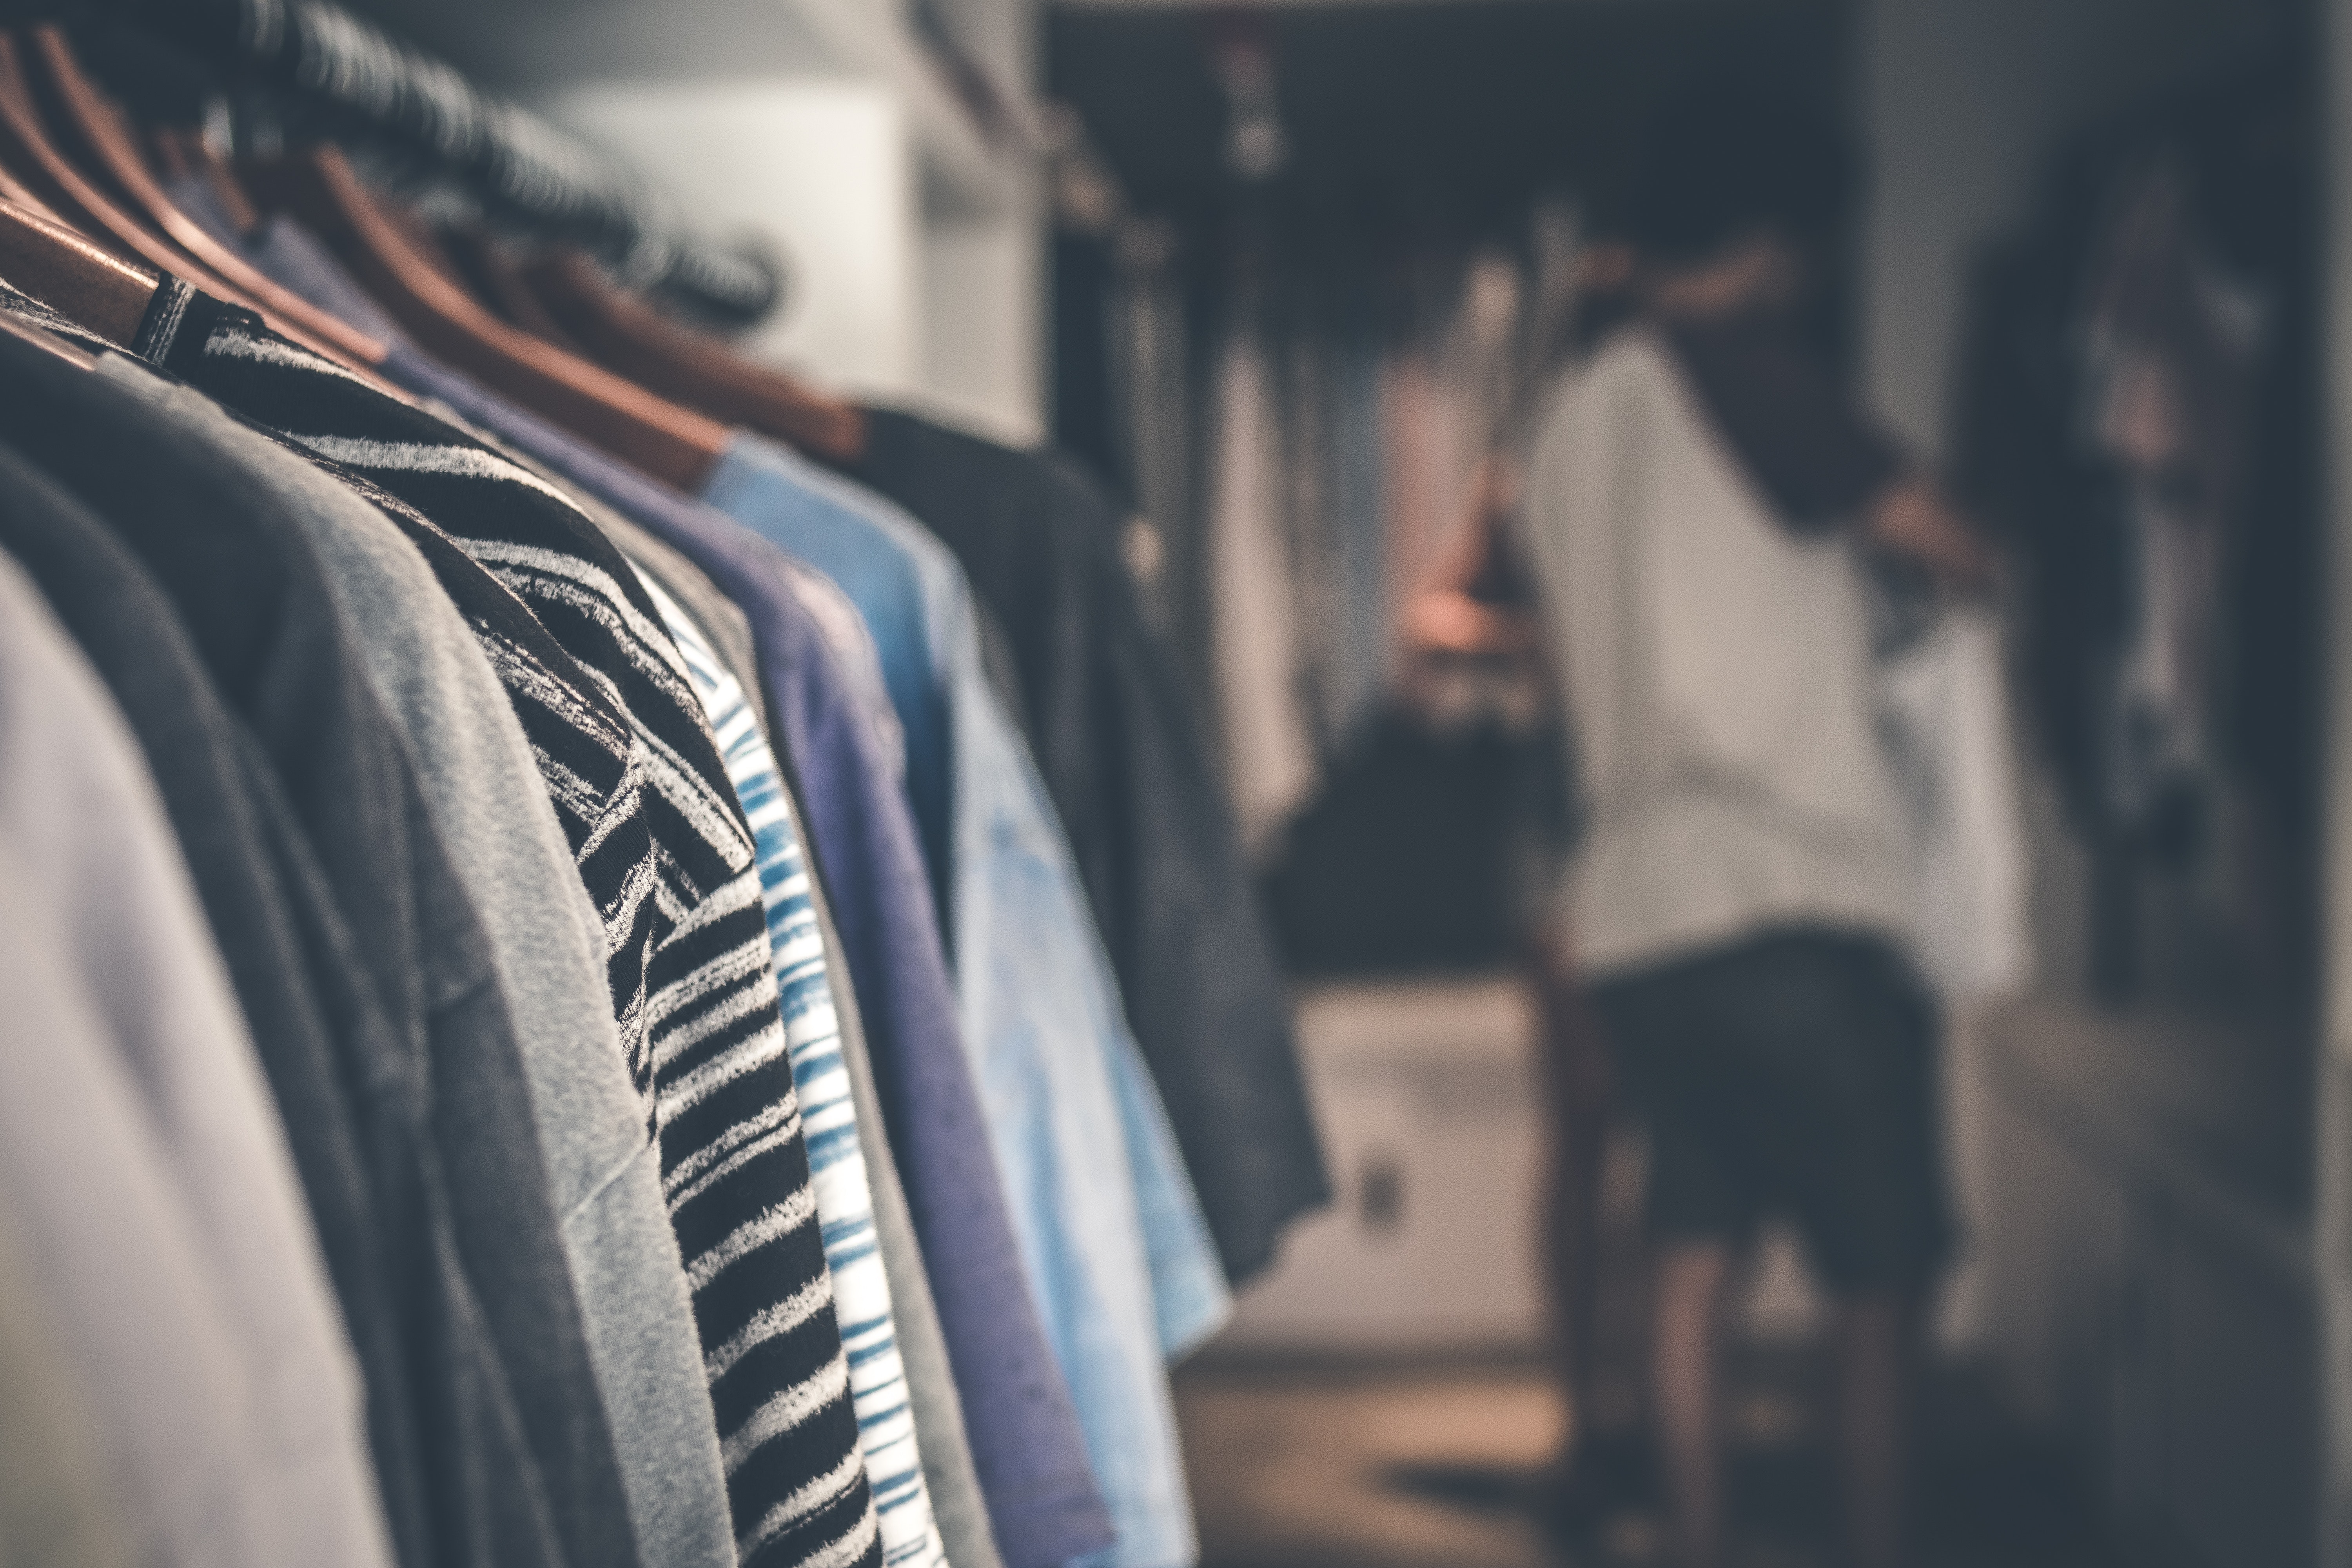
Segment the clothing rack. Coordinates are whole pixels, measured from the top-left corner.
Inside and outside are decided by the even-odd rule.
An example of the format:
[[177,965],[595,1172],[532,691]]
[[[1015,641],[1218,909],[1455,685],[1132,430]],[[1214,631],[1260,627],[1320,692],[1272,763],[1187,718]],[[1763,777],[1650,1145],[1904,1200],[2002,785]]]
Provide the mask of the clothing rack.
[[764,247],[740,240],[719,241],[693,232],[628,166],[518,106],[476,87],[456,69],[334,5],[268,0],[100,0],[88,14],[157,34],[225,73],[239,119],[258,140],[338,142],[366,159],[373,171],[416,194],[465,202],[501,233],[541,247],[583,248],[626,287],[712,326],[744,327],[772,312],[784,293],[781,267]]
[[[0,0],[0,882],[59,886],[56,917],[5,926],[0,980],[28,1021],[0,1042],[81,1076],[0,1120],[0,1453],[57,1452],[39,1517],[0,1485],[0,1563],[69,1510],[58,1561],[260,1568],[1188,1568],[1198,1560],[1168,1366],[1218,1331],[1290,1223],[1329,1194],[1277,972],[1207,762],[1126,577],[1119,509],[1057,458],[821,392],[615,288],[610,273],[700,288],[642,191],[691,189],[704,212],[759,211],[571,102],[647,171],[642,181],[340,10],[284,0]],[[110,827],[155,873],[156,945],[102,963],[73,889],[113,889]],[[843,152],[752,112],[698,145]],[[46,690],[105,758],[83,777],[24,694]],[[131,1172],[131,1186],[36,1176],[63,1144]],[[15,1394],[23,1368],[68,1363],[83,1380],[40,1412]],[[510,76],[409,5],[403,17],[490,81]],[[166,1079],[220,1096],[221,1116],[165,1109]],[[18,1319],[76,1325],[66,1350],[26,1342]],[[15,1266],[18,1224],[58,1273]],[[111,1018],[188,1020],[152,1040]],[[163,989],[163,1007],[84,1005]],[[76,1415],[104,1441],[69,1451]]]

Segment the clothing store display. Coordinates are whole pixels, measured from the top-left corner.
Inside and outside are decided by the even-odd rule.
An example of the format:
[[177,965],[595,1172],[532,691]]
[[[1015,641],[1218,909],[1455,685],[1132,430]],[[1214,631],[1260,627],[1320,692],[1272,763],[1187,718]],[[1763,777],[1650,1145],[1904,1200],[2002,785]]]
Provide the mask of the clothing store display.
[[874,1522],[837,1331],[828,1314],[798,1314],[793,1305],[826,1282],[780,1022],[755,999],[770,986],[750,837],[676,655],[632,571],[556,489],[442,423],[412,410],[270,332],[247,312],[193,292],[137,345],[147,358],[401,499],[446,530],[620,694],[632,728],[630,763],[653,786],[643,793],[668,891],[639,887],[604,910],[608,931],[654,930],[632,1000],[622,1006],[623,1038],[646,1117],[660,1129],[666,1186],[695,1303],[735,1512],[739,1552],[749,1561],[800,1562],[814,1552],[873,1547]]
[[[0,340],[0,411],[46,470],[104,521],[165,592],[205,671],[242,725],[258,787],[282,805],[260,817],[274,859],[299,903],[293,921],[345,1058],[321,1083],[299,1061],[269,1064],[289,1128],[352,1126],[368,1196],[321,1229],[383,1247],[377,1275],[356,1295],[340,1274],[345,1316],[394,1338],[383,1380],[370,1369],[368,1405],[396,1548],[406,1561],[562,1562],[543,1479],[477,1268],[491,1261],[539,1355],[587,1357],[575,1331],[567,1347],[549,1294],[568,1293],[541,1173],[515,1163],[533,1143],[465,1138],[453,1096],[527,1127],[527,1093],[475,925],[424,818],[411,771],[362,675],[314,557],[282,499],[145,398],[10,336]],[[444,1167],[449,1147],[504,1168],[461,1190]],[[614,1515],[628,1539],[615,1479],[577,1518]],[[337,1154],[323,1147],[304,1173],[316,1206]],[[555,1417],[577,1402],[577,1378],[541,1413]],[[555,1277],[517,1271],[554,1255]],[[142,455],[136,464],[119,460],[126,442]],[[460,1240],[462,1199],[474,1242]]]
[[[831,400],[645,304],[748,313],[777,287],[763,257],[697,242],[611,162],[333,6],[197,16],[110,0],[68,24],[1,31],[0,879],[30,895],[0,911],[17,1088],[0,1121],[0,1555],[26,1563],[506,1568],[1195,1568],[1199,1555],[1169,1368],[1218,1331],[1290,1220],[1328,1195],[1282,994],[1228,817],[1147,594],[1163,542],[1060,463]],[[170,117],[233,79],[203,136]],[[1181,459],[1138,427],[1163,489]]]
[[[661,1197],[657,1152],[641,1121],[603,987],[603,924],[586,898],[522,731],[464,622],[419,554],[385,516],[289,447],[272,442],[190,390],[163,393],[170,406],[297,500],[378,695],[415,759],[436,820],[478,913],[513,1014],[550,1185],[641,1545],[651,1561],[725,1564],[734,1561],[717,1439],[677,1251]],[[97,373],[161,390],[153,375],[110,354]],[[647,1289],[646,1280],[672,1282],[676,1289]]]
[[874,753],[871,720],[851,699],[816,626],[797,605],[773,549],[717,514],[672,510],[667,517],[638,512],[704,568],[751,615],[781,731],[803,778],[819,864],[836,889],[843,935],[882,1084],[886,1113],[947,1331],[977,1464],[1000,1547],[1015,1568],[1068,1561],[1110,1539],[1063,1376],[1054,1363],[1026,1286],[961,1032],[911,821]]
[[[1221,1328],[1232,1305],[1166,1117],[1117,1004],[1116,984],[1096,938],[1050,805],[985,671],[978,607],[953,557],[905,512],[772,445],[749,438],[737,442],[705,488],[705,498],[838,582],[900,584],[888,562],[910,570],[932,656],[931,683],[944,692],[954,750],[958,923],[971,943],[958,968],[968,1034],[989,1071],[1017,1083],[1024,1073],[1013,1051],[1067,1052],[1074,1070],[1055,1076],[1070,1085],[1087,1068],[1087,1037],[1108,1065],[1125,1149],[1100,1151],[1128,1163],[1150,1258],[1161,1352],[1174,1358]],[[1031,1142],[1010,1127],[1038,1111],[1029,1094],[1006,1094],[996,1120],[1002,1163],[1018,1163],[1005,1144]],[[1057,1229],[1071,1247],[1083,1234],[1118,1235],[1117,1215],[1097,1212],[1091,1223],[1075,1218],[1067,1225],[1032,1224],[1033,1237]],[[1069,1183],[1034,1189],[1045,1203],[1070,1206]],[[1083,1163],[1067,1144],[1053,1163],[1066,1171]],[[853,594],[867,626],[884,624]],[[904,715],[911,737],[917,716]]]
[[[953,731],[940,698],[952,689],[972,721],[1004,722],[978,686],[977,648],[953,660],[940,647],[973,613],[953,563],[936,548],[919,575],[895,547],[858,549],[837,531],[859,525],[877,510],[900,527],[899,544],[917,550],[928,542],[916,524],[770,443],[744,443],[735,456],[752,449],[788,476],[784,483],[763,488],[768,536],[829,571],[834,582],[793,581],[845,667],[872,668],[895,707],[904,742],[907,791],[922,820],[922,772],[941,766]],[[1129,1150],[1136,1156],[1139,1200],[1155,1221],[1148,1229],[1162,1344],[1173,1354],[1208,1336],[1228,1310],[1223,1286],[1197,1246],[1197,1205],[1184,1179],[1173,1167],[1165,1117],[1150,1085],[1138,1081],[1131,1041],[1113,1051]],[[356,292],[300,230],[281,223],[272,226],[270,253],[296,266],[285,280],[334,307]],[[733,470],[724,462],[706,488],[706,499],[724,503],[733,472],[755,472],[761,462],[743,458]],[[421,385],[465,402],[467,391],[436,367]],[[526,431],[541,443],[574,444],[505,410],[511,430]],[[1009,809],[1034,821],[1040,807],[1014,793]],[[1083,945],[1094,940],[1066,915],[1058,928]],[[943,778],[928,792],[938,802],[953,797]],[[1034,997],[1052,995],[1051,987],[1003,988]],[[968,842],[989,843],[985,828],[964,828]],[[404,350],[395,352],[394,367],[411,364]]]
[[[901,1268],[891,1268],[891,1291],[902,1303],[911,1286],[922,1286],[928,1332],[920,1341],[906,1325],[907,1307],[896,1307],[912,1382],[924,1469],[954,1563],[982,1563],[995,1551],[971,1470],[971,1456],[929,1296],[894,1167],[874,1157],[887,1143],[877,1106],[861,1108],[857,1140],[875,1140],[865,1163],[887,1179],[874,1184],[885,1256],[901,1255]],[[573,496],[646,573],[692,610],[698,626],[723,653],[738,682],[757,682],[755,653],[743,613],[674,549],[583,493]],[[309,299],[394,344],[401,336],[307,232],[279,217],[243,243],[259,266]],[[200,181],[180,181],[175,195],[232,241],[236,236]],[[425,389],[462,394],[471,390],[418,356],[408,363],[433,375]],[[508,434],[537,421],[508,410]],[[569,437],[543,429],[545,442],[569,446]],[[945,1494],[962,1500],[956,1510],[935,1503]],[[858,1032],[858,1063],[863,1064],[863,1032]]]
[[738,682],[720,664],[691,620],[658,584],[648,582],[648,589],[671,633],[727,762],[729,775],[753,833],[780,1008],[808,1148],[816,1207],[833,1287],[830,1305],[840,1327],[886,1563],[941,1563],[943,1549],[932,1518],[897,1337],[888,1284],[877,1250],[869,1184],[844,1065],[833,988],[809,896],[810,873],[776,760]]
[[[785,731],[821,806],[813,823],[820,864],[860,874],[842,889],[855,911],[851,972],[881,1000],[881,1050],[916,1167],[908,1183],[927,1237],[926,1260],[934,1280],[958,1279],[957,1289],[941,1303],[960,1375],[978,1381],[963,1402],[974,1414],[971,1445],[992,1492],[991,1514],[1000,1541],[1015,1563],[1064,1562],[1108,1537],[1108,1523],[1100,1522],[1068,1399],[1010,1394],[1048,1364],[1041,1336],[1022,1327],[1018,1263],[984,1141],[960,1043],[939,1026],[950,1015],[923,999],[935,994],[940,922],[905,892],[902,873],[872,874],[903,861],[889,813],[868,808],[881,772],[899,773],[873,754],[882,726],[899,733],[886,707],[845,702],[837,663],[819,650],[815,626],[782,578],[789,563],[753,552],[732,576],[700,559],[747,612],[764,603],[774,616],[753,626],[770,640],[761,659],[790,669],[793,690],[805,689],[806,718],[786,718]],[[590,451],[572,437],[487,395],[412,350],[396,346],[384,368],[556,470],[692,556],[698,532],[706,550],[733,528],[719,513],[694,508]],[[284,279],[291,286],[320,289],[320,304],[332,303],[335,269],[314,253],[305,274]],[[762,682],[780,711],[779,682]],[[847,729],[864,731],[866,743],[853,745]]]
[[[417,759],[379,702],[385,753],[404,773],[403,807],[413,822],[415,940],[446,942],[428,962],[421,1016],[437,1083],[436,1117],[457,1237],[540,1468],[548,1508],[567,1561],[636,1560],[607,1413],[595,1398],[586,1333],[562,1251],[554,1198],[537,1140],[484,1139],[466,1119],[479,1116],[502,1128],[530,1118],[531,1097],[514,1008],[488,959],[491,951],[436,819]],[[289,487],[245,453],[219,446],[219,414],[198,399],[173,399],[151,378],[116,377],[116,384],[151,399],[159,414],[240,464],[252,481],[277,496],[291,520],[317,504],[318,492]],[[380,891],[390,867],[354,854],[337,880],[340,887]],[[332,574],[304,528],[318,582],[331,597]],[[357,658],[356,631],[346,621],[342,629]],[[379,978],[380,994],[394,983],[387,970]]]
[[1913,910],[1906,819],[1871,714],[1869,641],[1860,580],[1841,540],[1809,541],[1783,528],[1711,431],[1670,354],[1645,331],[1625,330],[1560,389],[1543,422],[1528,481],[1528,535],[1542,583],[1560,682],[1574,713],[1589,827],[1561,895],[1581,967],[1600,976],[1730,941],[1771,923],[1816,922],[1907,937]]
[[1668,1241],[1746,1242],[1768,1214],[1794,1219],[1811,1266],[1826,1286],[1844,1295],[1915,1292],[1930,1281],[1952,1238],[1939,1148],[1936,1009],[1902,955],[1875,937],[1795,926],[1609,976],[1591,995],[1651,1138],[1647,1224]]
[[311,984],[293,929],[295,903],[279,881],[263,817],[284,807],[244,765],[250,755],[162,594],[96,520],[13,454],[5,458],[7,506],[0,507],[0,542],[29,573],[101,673],[144,749],[236,988],[257,1049],[280,1103],[302,1106],[307,1115],[288,1120],[288,1136],[371,1394],[369,1407],[376,1470],[393,1501],[421,1507],[405,1488],[417,1484],[398,1417],[408,1406],[404,1352],[375,1303],[382,1299],[376,1237],[371,1226],[357,1138],[332,1082],[337,1023]]
[[1015,451],[893,411],[867,410],[867,451],[847,473],[896,502],[953,551],[977,597],[1006,630],[1019,675],[1031,750],[1075,857],[1131,1025],[1174,1129],[1230,1281],[1243,1281],[1266,1266],[1283,1227],[1329,1195],[1319,1145],[1307,1110],[1287,1010],[1240,857],[1229,807],[1213,779],[1169,656],[1145,624],[1119,551],[1122,520],[1088,484],[1045,455]]
[[[941,694],[952,736],[957,976],[964,1025],[1028,1266],[1119,1535],[1108,1561],[1137,1564],[1186,1562],[1195,1552],[1162,1361],[1221,1328],[1231,1306],[1198,1210],[1173,1162],[1172,1141],[1118,1009],[1116,985],[1089,924],[1081,890],[1030,763],[984,680],[970,593],[951,556],[907,516],[769,443],[746,436],[732,445],[704,487],[704,499],[840,584],[870,629],[908,617],[881,611],[896,590],[910,585],[928,634],[929,687]],[[931,700],[903,718],[912,755]]]
[[[2144,1079],[2197,1114],[2083,1165],[2102,1194],[2212,1163],[2282,1281],[2222,1315],[2325,1324],[2329,1280],[2296,1250],[2310,1139],[2219,1137],[2292,1110],[2326,996],[2326,629],[2325,59],[2285,0],[2106,61],[2081,25],[1988,26],[2066,121],[2025,113],[1995,153],[2053,163],[1964,267],[1968,317],[1894,332],[1951,357],[1953,431],[1895,433],[1847,374],[1906,345],[1842,307],[1892,258],[1951,270],[1938,193],[1854,227],[1839,93],[1851,7],[1596,9],[1531,53],[1524,6],[1208,16],[1104,30],[1079,6],[949,0],[618,8],[308,0],[42,0],[0,16],[0,1568],[1234,1568],[1235,1498],[1311,1481],[1231,1395],[1348,1347],[1442,1352],[1542,1320],[1559,1407],[1531,1522],[1556,1555],[1623,1545],[1624,1419],[1657,1426],[1666,1557],[1737,1557],[1751,1531],[1702,1418],[1739,1332],[1715,1299],[1793,1236],[1837,1342],[1846,1557],[1892,1563],[1916,1532],[1901,1491],[1928,1318],[2178,1375],[2181,1336],[2075,1331],[2186,1258],[2161,1203],[2113,1245],[1961,1249],[1962,1231],[2066,1208],[2012,1155],[2062,1089],[2128,1132]],[[1613,1398],[1612,1189],[1641,1154],[1653,1399]],[[2208,1535],[2309,1544],[2327,1473],[2280,1461]],[[2313,1336],[2279,1331],[2201,1381],[2305,1415]],[[1685,170],[1630,132],[1703,56],[1695,148],[1738,165]],[[1453,1479],[1391,1465],[1376,1489],[1480,1502]],[[2087,1286],[1938,1278],[1982,1261]],[[851,99],[784,78],[842,55]],[[1507,133],[1540,100],[1560,135]]]
[[895,770],[877,752],[883,732],[898,733],[886,702],[860,701],[790,584],[791,563],[718,511],[668,492],[411,352],[396,349],[384,367],[414,389],[438,398],[681,551],[727,593],[750,619],[780,738],[803,784],[818,866],[835,887],[851,975],[862,1000],[901,1171],[940,1309],[996,1540],[1014,1568],[1063,1563],[1103,1544],[1112,1534],[1087,1466],[1076,1420],[1021,1279],[1019,1257],[959,1032],[940,937],[909,816],[887,803],[903,798]]

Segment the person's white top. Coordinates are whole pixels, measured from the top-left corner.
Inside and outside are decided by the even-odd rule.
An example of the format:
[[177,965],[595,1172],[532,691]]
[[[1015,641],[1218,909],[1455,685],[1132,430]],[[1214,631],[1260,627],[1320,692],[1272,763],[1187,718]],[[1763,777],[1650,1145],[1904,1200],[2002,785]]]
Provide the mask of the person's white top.
[[1801,537],[1784,528],[1706,420],[1667,349],[1638,327],[1619,332],[1557,389],[1538,430],[1525,510],[1554,654],[1575,733],[1587,831],[1562,888],[1561,907],[1579,963],[1591,974],[1630,971],[1778,926],[1808,923],[1858,927],[1906,941],[1912,900],[1907,819],[1873,722],[1870,651],[1862,580],[1839,537]]

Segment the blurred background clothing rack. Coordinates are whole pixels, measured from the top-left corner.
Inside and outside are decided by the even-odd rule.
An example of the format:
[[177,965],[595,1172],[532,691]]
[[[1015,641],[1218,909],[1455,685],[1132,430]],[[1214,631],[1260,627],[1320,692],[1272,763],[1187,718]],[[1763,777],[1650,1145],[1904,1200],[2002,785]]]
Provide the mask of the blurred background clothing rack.
[[[1360,580],[1336,542],[1380,532],[1384,501],[1334,497],[1347,445],[1349,363],[1405,342],[1404,310],[1346,298],[1395,284],[1420,248],[1436,300],[1455,300],[1482,247],[1525,260],[1532,198],[1557,190],[1603,209],[1623,171],[1624,129],[1699,59],[1816,105],[1861,139],[1871,177],[1821,330],[1871,405],[1924,462],[1948,469],[2021,544],[2020,705],[2033,822],[2035,995],[1956,1017],[1951,1047],[1951,1157],[1975,1241],[1947,1302],[1947,1346],[1991,1369],[2015,1405],[2078,1459],[2103,1508],[2159,1563],[2344,1562],[2345,1343],[2343,1012],[2343,946],[2319,917],[2326,659],[2326,510],[2319,279],[2347,188],[2319,186],[2344,124],[2346,8],[2340,4],[1772,0],[1772,4],[1268,5],[1239,24],[1208,7],[1073,0],[1052,10],[1050,89],[1077,109],[1132,208],[1159,221],[1151,268],[1124,268],[1108,242],[1065,319],[1109,321],[1115,393],[1189,418],[1181,486],[1160,482],[1092,399],[1057,400],[1056,433],[1131,488],[1166,539],[1163,599],[1202,705],[1234,731],[1217,672],[1234,579],[1217,576],[1220,452],[1231,382],[1256,386],[1286,488],[1263,506],[1287,618],[1245,664],[1292,710],[1295,761],[1265,885],[1294,974],[1314,974],[1302,1030],[1343,1204],[1302,1232],[1293,1264],[1247,1300],[1228,1346],[1281,1361],[1541,1352],[1543,1291],[1523,1247],[1540,1186],[1538,1025],[1515,1013],[1502,892],[1500,823],[1510,748],[1444,747],[1418,720],[1350,728],[1359,673],[1392,701],[1392,647],[1335,638]],[[2085,352],[2095,237],[2118,206],[2116,163],[2158,144],[2189,165],[2204,279],[2258,299],[2257,416],[2210,611],[2234,626],[2206,763],[2211,834],[2168,864],[2134,842],[2126,879],[2108,875],[2077,759],[2052,743],[2049,699],[2080,700],[2138,610],[2103,594],[2130,574],[2115,463],[2083,450],[2100,369]],[[2076,481],[2023,516],[1985,451],[1988,395]],[[1224,347],[1286,265],[1298,279],[1255,375],[1228,378]],[[1979,294],[2020,257],[2048,261],[2030,324]],[[1119,370],[1122,325],[1148,313],[1150,342],[1181,344],[1179,369]],[[2006,354],[2049,405],[1987,390]],[[2083,721],[2066,744],[2098,744],[2097,721]]]

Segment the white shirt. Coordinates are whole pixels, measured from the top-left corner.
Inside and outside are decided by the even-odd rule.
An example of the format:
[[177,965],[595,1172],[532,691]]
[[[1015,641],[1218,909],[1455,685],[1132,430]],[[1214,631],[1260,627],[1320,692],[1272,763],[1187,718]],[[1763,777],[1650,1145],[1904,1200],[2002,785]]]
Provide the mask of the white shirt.
[[1861,580],[1841,539],[1799,537],[1784,528],[1708,424],[1666,350],[1648,332],[1633,328],[1614,337],[1558,390],[1538,428],[1526,514],[1561,680],[1574,722],[1589,829],[1561,892],[1579,961],[1590,973],[1622,971],[1793,922],[1860,927],[1906,940],[1911,903],[1907,818],[1873,723],[1870,658]]

